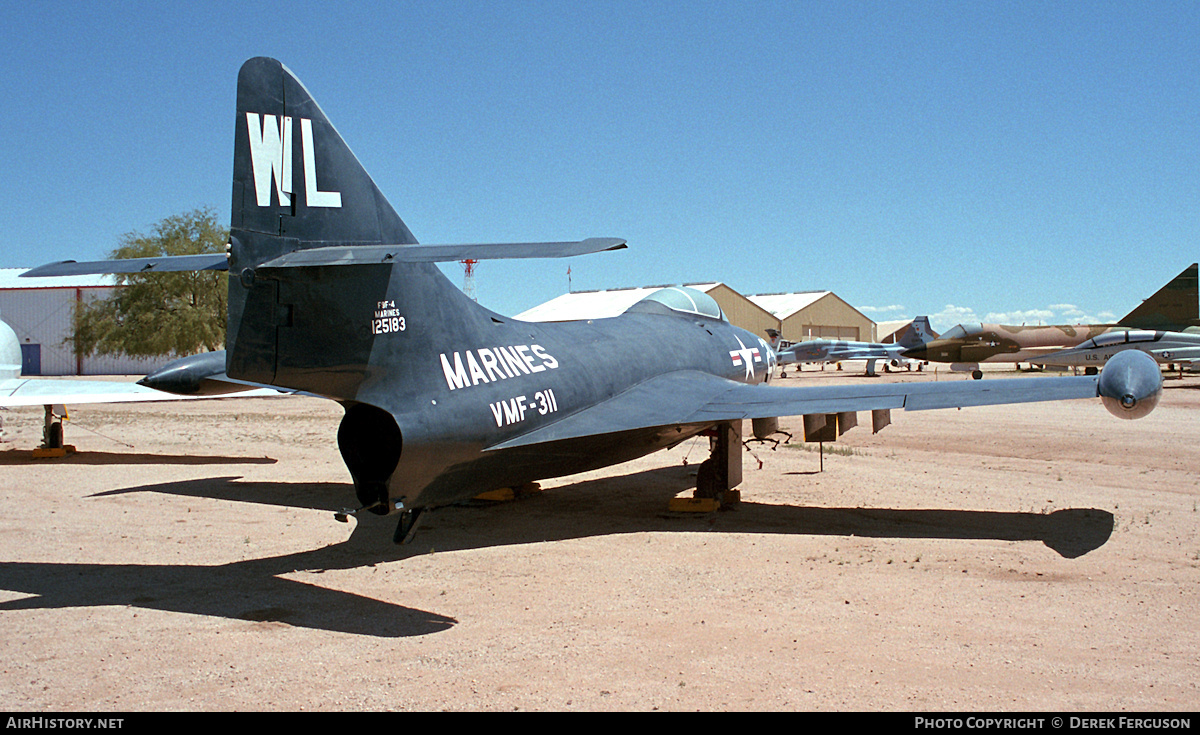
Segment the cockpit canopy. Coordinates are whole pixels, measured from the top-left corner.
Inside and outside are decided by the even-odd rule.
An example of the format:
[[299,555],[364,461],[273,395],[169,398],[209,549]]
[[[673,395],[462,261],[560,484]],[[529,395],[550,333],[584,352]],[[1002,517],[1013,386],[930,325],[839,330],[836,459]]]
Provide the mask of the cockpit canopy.
[[1162,338],[1164,332],[1145,330],[1115,330],[1097,336],[1080,345],[1081,348],[1095,348],[1118,344],[1156,341]]
[[982,324],[958,324],[953,327],[941,335],[940,339],[948,340],[951,339],[964,339],[981,334],[983,331]]
[[628,311],[647,311],[658,310],[664,307],[673,312],[698,316],[721,321],[728,321],[715,299],[703,292],[686,286],[674,286],[660,289],[642,299],[631,307]]

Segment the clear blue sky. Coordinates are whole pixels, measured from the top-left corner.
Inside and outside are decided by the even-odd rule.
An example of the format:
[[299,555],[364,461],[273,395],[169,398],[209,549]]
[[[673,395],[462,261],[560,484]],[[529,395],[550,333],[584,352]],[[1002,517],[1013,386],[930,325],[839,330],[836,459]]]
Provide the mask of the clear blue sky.
[[[228,221],[236,74],[246,57],[276,56],[301,78],[421,242],[444,243],[624,237],[631,249],[567,260],[481,263],[476,276],[479,302],[505,314],[514,314],[565,292],[569,264],[575,290],[719,280],[744,293],[830,289],[877,321],[931,314],[938,329],[969,320],[1072,322],[1118,318],[1200,256],[1200,2],[669,2],[610,0],[452,2],[34,2],[0,9],[3,154],[0,158],[0,268],[104,257],[127,231],[144,230],[163,217],[206,205]],[[461,285],[460,267],[445,269]]]

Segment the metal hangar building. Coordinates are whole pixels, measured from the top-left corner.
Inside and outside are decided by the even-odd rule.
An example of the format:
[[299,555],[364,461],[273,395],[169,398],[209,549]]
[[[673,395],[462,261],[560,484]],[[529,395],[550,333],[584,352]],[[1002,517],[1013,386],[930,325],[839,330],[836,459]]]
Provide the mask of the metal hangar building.
[[819,338],[868,342],[876,342],[875,323],[831,291],[802,292],[750,295],[745,297],[777,318],[782,339],[793,342],[797,342]]
[[28,268],[2,268],[0,272],[0,318],[16,332],[22,351],[22,375],[36,376],[93,375],[138,375],[150,372],[168,362],[171,358],[148,359],[106,355],[82,356],[76,354],[72,344],[74,307],[77,302],[109,297],[117,287],[114,276],[70,276],[24,279],[19,277]]
[[[718,304],[730,322],[766,339],[768,329],[778,330],[786,340],[797,341],[819,337],[868,341],[874,338],[874,323],[830,291],[746,296],[720,282],[682,284],[711,296]],[[567,321],[593,319],[617,316],[643,298],[666,286],[572,292],[565,294],[519,314],[514,318],[527,321]]]

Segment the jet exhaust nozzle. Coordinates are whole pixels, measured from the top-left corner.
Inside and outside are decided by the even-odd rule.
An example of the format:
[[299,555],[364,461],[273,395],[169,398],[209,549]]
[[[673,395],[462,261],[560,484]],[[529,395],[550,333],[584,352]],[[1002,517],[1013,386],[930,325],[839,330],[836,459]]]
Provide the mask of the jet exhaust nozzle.
[[1156,406],[1162,394],[1163,382],[1161,371],[1156,361],[1148,355],[1138,350],[1125,350],[1114,355],[1102,369],[1098,383],[1098,393],[1107,410],[1115,416],[1125,419],[1137,419],[1149,414]]

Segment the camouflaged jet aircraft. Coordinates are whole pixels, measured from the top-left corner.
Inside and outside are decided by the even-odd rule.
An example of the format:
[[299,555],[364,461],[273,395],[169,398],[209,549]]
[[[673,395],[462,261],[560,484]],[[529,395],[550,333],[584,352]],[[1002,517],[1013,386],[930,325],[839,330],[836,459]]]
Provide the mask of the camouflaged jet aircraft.
[[1018,363],[1047,364],[1044,358],[1109,332],[1131,329],[1181,332],[1192,327],[1200,327],[1200,295],[1197,284],[1198,265],[1193,263],[1166,285],[1115,324],[1024,326],[989,324],[960,324],[950,329],[938,338],[904,352],[905,357],[951,364],[953,370],[970,371],[976,379],[982,378],[979,363]]
[[577,242],[420,246],[297,77],[277,60],[255,57],[240,69],[237,94],[231,234],[227,255],[50,264],[24,275],[228,268],[230,272],[226,364],[177,364],[175,386],[198,385],[215,370],[232,379],[308,392],[337,401],[346,409],[336,437],[361,506],[356,512],[399,513],[396,541],[407,540],[423,510],[466,500],[482,492],[613,465],[707,433],[712,453],[697,470],[697,495],[723,499],[741,480],[741,421],[751,419],[759,437],[775,432],[779,416],[806,416],[807,438],[833,437],[855,423],[856,411],[871,411],[876,431],[889,422],[891,409],[919,410],[989,404],[1099,397],[1112,414],[1133,419],[1151,411],[1161,395],[1162,377],[1153,360],[1136,353],[1114,357],[1098,378],[1075,377],[797,388],[766,386],[774,354],[760,338],[729,323],[710,296],[671,288],[649,296],[618,317],[566,323],[524,323],[488,310],[464,295],[435,265],[436,261],[573,255],[625,247],[621,239],[597,238]]

